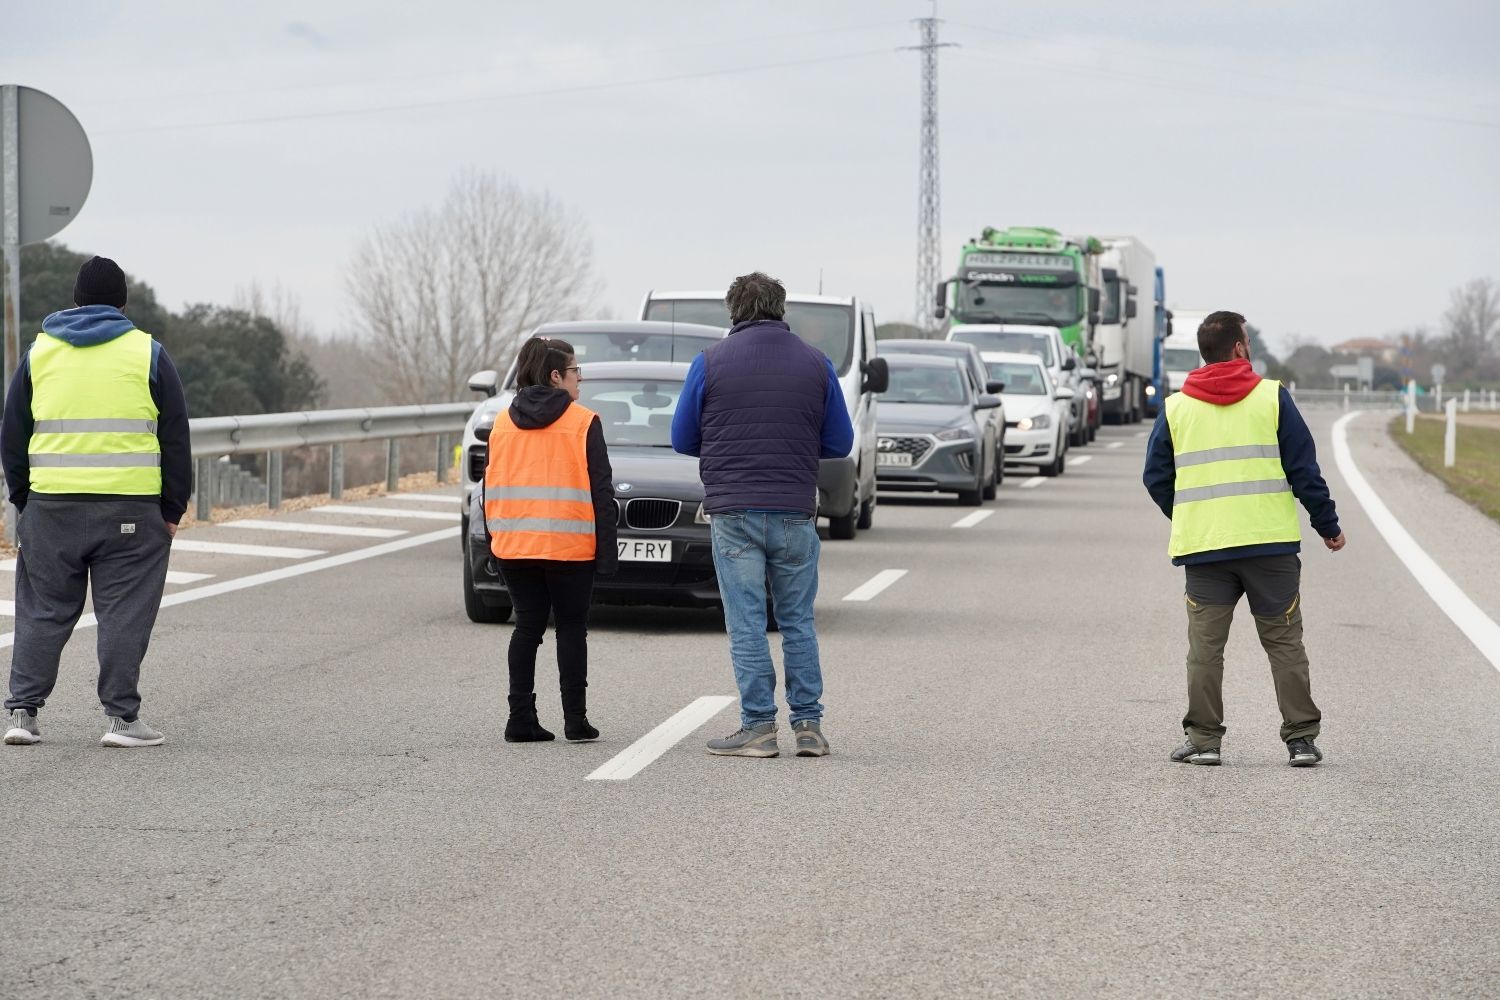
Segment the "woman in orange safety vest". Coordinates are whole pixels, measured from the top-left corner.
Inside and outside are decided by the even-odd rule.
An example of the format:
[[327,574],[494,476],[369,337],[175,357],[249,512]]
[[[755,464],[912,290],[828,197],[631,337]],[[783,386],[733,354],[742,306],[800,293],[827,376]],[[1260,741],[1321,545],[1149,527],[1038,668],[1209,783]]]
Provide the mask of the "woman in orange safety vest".
[[509,717],[503,737],[509,742],[551,741],[555,736],[540,725],[534,691],[536,659],[550,613],[554,620],[566,738],[571,741],[597,740],[599,733],[587,720],[587,619],[595,573],[613,575],[617,565],[616,514],[612,475],[599,416],[578,403],[581,377],[572,345],[558,339],[532,338],[523,345],[518,360],[517,393],[508,410],[499,414],[490,436],[484,492],[485,518],[495,556],[514,608],[515,624],[508,651]]

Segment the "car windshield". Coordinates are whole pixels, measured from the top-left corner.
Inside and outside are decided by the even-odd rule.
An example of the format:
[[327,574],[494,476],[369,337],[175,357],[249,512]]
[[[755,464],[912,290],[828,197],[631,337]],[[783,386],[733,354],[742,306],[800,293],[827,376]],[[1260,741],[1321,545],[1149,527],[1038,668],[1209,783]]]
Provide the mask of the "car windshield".
[[[574,347],[576,359],[580,362],[623,361],[660,361],[691,362],[696,355],[719,339],[688,334],[588,331],[571,331],[560,338]],[[504,388],[513,389],[517,373],[513,362]]]
[[1038,365],[1019,362],[986,362],[989,379],[1004,382],[1003,394],[1032,395],[1047,395],[1047,389],[1042,370]]
[[599,415],[606,443],[610,447],[627,446],[671,448],[670,426],[683,385],[679,380],[585,379],[581,384],[579,403]]
[[1035,286],[958,281],[958,298],[956,312],[962,322],[1002,322],[1054,324],[1060,326],[1070,326],[1081,321],[1078,286]]
[[915,366],[903,366],[898,363],[890,366],[889,388],[880,398],[882,403],[905,403],[951,405],[961,405],[967,401],[962,373],[955,367]]
[[981,331],[970,331],[961,330],[953,332],[951,340],[975,344],[983,351],[999,351],[1029,354],[1039,357],[1047,367],[1055,367],[1057,362],[1054,352],[1052,339],[1049,335],[1037,333]]
[[1176,371],[1189,371],[1202,366],[1203,362],[1197,350],[1190,348],[1170,348],[1164,350],[1163,364],[1166,369]]
[[[829,357],[838,373],[844,374],[850,366],[853,340],[853,307],[848,305],[788,302],[784,319],[793,331],[805,341]],[[683,299],[679,300],[651,300],[647,306],[645,319],[681,323],[695,323],[726,327],[731,326],[727,308],[721,300]]]

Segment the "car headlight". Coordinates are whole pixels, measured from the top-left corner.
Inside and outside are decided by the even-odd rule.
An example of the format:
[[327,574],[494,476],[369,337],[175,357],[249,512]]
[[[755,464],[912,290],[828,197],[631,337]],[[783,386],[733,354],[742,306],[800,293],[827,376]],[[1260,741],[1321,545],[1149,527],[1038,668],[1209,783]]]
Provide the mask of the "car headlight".
[[974,437],[973,428],[965,426],[955,426],[936,432],[933,436],[940,441],[949,441],[972,440]]
[[1157,391],[1155,385],[1148,384],[1145,388],[1145,394],[1149,397],[1155,395]]
[[1017,424],[1017,429],[1023,431],[1034,429],[1044,429],[1050,426],[1050,415],[1044,414],[1033,417],[1021,418]]
[[700,503],[695,515],[694,522],[697,524],[710,524],[709,517],[705,511],[705,503]]

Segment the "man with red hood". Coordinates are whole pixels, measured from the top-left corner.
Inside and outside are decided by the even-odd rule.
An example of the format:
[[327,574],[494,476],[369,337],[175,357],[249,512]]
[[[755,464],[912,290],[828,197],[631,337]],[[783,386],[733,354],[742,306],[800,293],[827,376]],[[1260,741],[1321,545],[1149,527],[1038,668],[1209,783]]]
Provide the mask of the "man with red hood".
[[1169,552],[1175,565],[1185,566],[1189,648],[1187,660],[1188,709],[1182,723],[1187,741],[1170,755],[1173,761],[1207,765],[1221,764],[1223,656],[1237,602],[1246,595],[1272,672],[1283,723],[1280,733],[1293,767],[1313,767],[1323,759],[1316,742],[1322,716],[1312,698],[1300,603],[1300,525],[1295,503],[1300,501],[1329,552],[1345,546],[1334,504],[1317,463],[1313,438],[1286,389],[1252,371],[1245,317],[1230,311],[1210,313],[1197,330],[1199,350],[1207,364],[1189,374],[1181,392],[1169,396],[1149,438],[1143,482],[1154,500],[1172,522]]

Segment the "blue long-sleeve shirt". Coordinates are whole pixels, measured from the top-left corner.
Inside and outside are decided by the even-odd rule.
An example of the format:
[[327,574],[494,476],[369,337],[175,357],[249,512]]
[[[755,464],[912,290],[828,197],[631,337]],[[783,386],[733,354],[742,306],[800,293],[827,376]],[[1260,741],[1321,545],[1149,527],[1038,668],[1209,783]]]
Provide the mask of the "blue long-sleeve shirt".
[[[1314,438],[1286,388],[1279,389],[1278,445],[1283,469],[1294,496],[1308,512],[1312,527],[1321,537],[1332,538],[1341,534],[1335,506],[1317,461]],[[1171,519],[1175,488],[1175,458],[1170,429],[1163,405],[1148,440],[1143,482],[1152,499],[1167,517]],[[1234,559],[1300,552],[1300,542],[1269,543],[1200,552],[1173,558],[1173,565],[1194,565]]]
[[[676,452],[696,457],[700,455],[702,440],[701,422],[706,381],[705,355],[701,353],[694,358],[684,382],[684,387],[673,418],[671,429],[672,446]],[[827,378],[820,446],[822,459],[847,457],[853,448],[854,433],[842,389],[831,361],[825,361]]]

